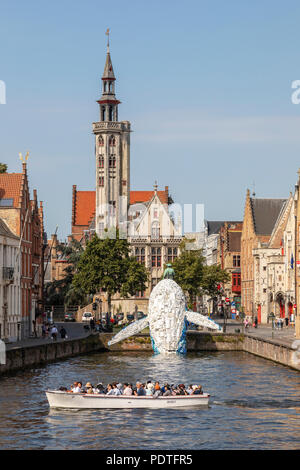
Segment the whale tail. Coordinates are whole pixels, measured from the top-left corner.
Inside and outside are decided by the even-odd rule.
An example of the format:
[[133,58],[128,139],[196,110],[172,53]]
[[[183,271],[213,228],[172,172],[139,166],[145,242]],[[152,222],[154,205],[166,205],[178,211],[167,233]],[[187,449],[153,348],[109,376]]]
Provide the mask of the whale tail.
[[108,346],[109,346],[125,339],[134,335],[138,333],[144,329],[149,325],[149,322],[147,316],[146,317],[136,321],[124,328],[118,333],[108,342]]
[[197,312],[186,311],[186,318],[188,322],[193,323],[197,325],[215,330],[217,330],[222,331],[222,327],[218,324],[212,320],[207,318],[207,317]]

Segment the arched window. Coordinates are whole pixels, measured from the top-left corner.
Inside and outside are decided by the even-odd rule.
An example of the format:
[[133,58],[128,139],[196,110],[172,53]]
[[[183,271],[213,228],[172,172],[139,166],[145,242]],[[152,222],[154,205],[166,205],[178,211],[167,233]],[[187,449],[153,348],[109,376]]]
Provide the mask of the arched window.
[[111,93],[112,89],[112,82],[109,82],[109,90]]
[[113,107],[111,106],[109,106],[109,121],[112,121],[113,119]]
[[105,80],[104,82],[104,92],[106,92],[107,87],[107,83]]
[[115,168],[116,166],[116,157],[114,155],[110,155],[109,160],[109,168]]
[[137,247],[135,249],[135,256],[138,262],[145,265],[145,248],[141,248]]
[[112,146],[116,146],[116,140],[114,136],[112,136],[114,135],[110,136],[109,141],[109,145]]
[[99,176],[99,186],[102,187],[104,186],[104,176]]
[[99,168],[104,168],[104,157],[105,156],[101,155],[99,157]]
[[99,146],[100,147],[104,146],[104,140],[102,136],[99,136],[98,140]]
[[101,109],[101,120],[104,121],[105,121],[105,106],[102,106]]

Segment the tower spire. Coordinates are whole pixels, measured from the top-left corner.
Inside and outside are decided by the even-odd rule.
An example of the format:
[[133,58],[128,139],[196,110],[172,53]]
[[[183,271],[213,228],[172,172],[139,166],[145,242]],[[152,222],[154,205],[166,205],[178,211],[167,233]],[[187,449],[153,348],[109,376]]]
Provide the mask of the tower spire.
[[118,121],[118,105],[120,101],[116,99],[115,92],[115,77],[111,60],[109,46],[109,27],[105,33],[108,37],[107,42],[107,49],[106,60],[102,77],[102,94],[101,98],[97,101],[100,106],[100,121]]

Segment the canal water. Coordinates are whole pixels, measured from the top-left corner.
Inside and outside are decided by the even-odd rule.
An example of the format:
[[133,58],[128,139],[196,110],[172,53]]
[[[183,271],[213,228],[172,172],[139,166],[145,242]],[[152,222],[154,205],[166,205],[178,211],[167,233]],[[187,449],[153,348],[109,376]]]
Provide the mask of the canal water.
[[[127,354],[104,353],[87,355],[48,365],[42,368],[30,369],[13,376],[0,378],[0,449],[188,449],[299,449],[300,425],[300,376],[298,372],[243,352],[227,352],[223,353],[191,353],[184,357],[173,357],[153,356],[149,353]],[[205,392],[211,393],[211,403],[208,408],[161,410],[50,410],[43,390],[70,385],[75,380],[106,383],[118,380],[132,382],[149,379],[178,384],[201,383]]]

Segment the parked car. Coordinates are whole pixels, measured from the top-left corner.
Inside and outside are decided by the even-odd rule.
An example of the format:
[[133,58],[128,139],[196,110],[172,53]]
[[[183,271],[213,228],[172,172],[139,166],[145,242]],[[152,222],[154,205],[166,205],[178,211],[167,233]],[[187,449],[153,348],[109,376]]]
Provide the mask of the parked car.
[[82,322],[90,322],[91,319],[95,320],[94,319],[94,315],[90,312],[84,312],[82,316]]
[[75,317],[74,313],[68,312],[64,315],[65,322],[70,321],[75,322],[76,320],[75,321]]

